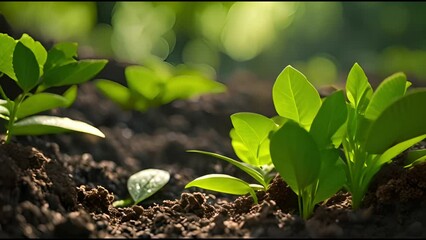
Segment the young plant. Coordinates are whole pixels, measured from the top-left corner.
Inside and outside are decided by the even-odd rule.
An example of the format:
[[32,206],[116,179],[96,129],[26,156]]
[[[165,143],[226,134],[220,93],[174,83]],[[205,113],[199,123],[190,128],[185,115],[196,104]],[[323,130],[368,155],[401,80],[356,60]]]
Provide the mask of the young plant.
[[288,65],[278,77],[273,87],[273,99],[276,110],[281,118],[287,119],[279,130],[272,134],[270,146],[270,154],[275,168],[283,179],[298,196],[299,208],[300,215],[305,219],[310,218],[316,204],[326,200],[342,188],[346,181],[344,166],[338,147],[341,141],[340,133],[347,117],[346,106],[343,91],[335,92],[321,101],[319,94],[302,73]]
[[131,198],[116,201],[112,202],[114,207],[123,207],[137,204],[151,196],[165,186],[168,182],[170,178],[170,174],[166,171],[159,169],[145,169],[134,174],[130,176],[127,182],[127,188]]
[[128,87],[126,87],[116,82],[110,80],[102,79],[97,80],[96,83],[98,90],[111,100],[126,110],[134,109],[143,112],[150,108],[166,104],[178,99],[186,99],[207,93],[220,93],[226,90],[226,86],[205,76],[199,71],[192,70],[184,65],[175,67],[165,62],[153,61],[155,62],[148,62],[146,66],[128,66],[125,70],[125,75]]
[[[346,187],[352,194],[352,209],[358,209],[373,177],[383,165],[389,162],[395,157],[426,137],[426,109],[424,105],[426,101],[426,89],[419,89],[405,93],[411,84],[403,73],[396,73],[385,79],[378,87],[374,93],[363,70],[358,64],[354,64],[348,75],[346,86],[346,92],[348,100],[348,118],[347,125],[342,142],[346,160],[346,172],[348,181]],[[409,154],[410,159],[407,165],[424,160],[425,152],[418,151],[414,154]]]
[[[86,123],[61,117],[40,115],[32,116],[38,113],[59,107],[69,107],[74,101],[77,95],[77,85],[90,79],[103,69],[108,60],[76,60],[77,54],[77,43],[59,43],[47,52],[40,42],[34,40],[27,34],[23,34],[21,38],[16,40],[6,34],[0,34],[0,78],[5,74],[16,82],[22,92],[15,99],[11,99],[6,91],[0,86],[0,118],[6,119],[6,142],[10,142],[12,135],[35,135],[61,133],[71,131],[83,132],[101,137],[105,136],[100,130]],[[49,87],[71,86],[62,95],[45,92]]]
[[256,205],[258,201],[255,190],[266,190],[273,176],[271,172],[273,168],[269,151],[269,137],[270,133],[278,129],[278,125],[271,119],[259,114],[246,112],[231,114],[231,120],[234,127],[229,133],[232,139],[232,145],[235,152],[241,161],[238,161],[231,158],[214,153],[196,150],[191,150],[187,151],[204,154],[212,156],[228,162],[239,168],[256,180],[258,184],[251,184],[241,179],[224,174],[209,174],[195,179],[187,184],[184,188],[197,187],[214,191],[237,195],[243,195],[248,193],[252,196]]

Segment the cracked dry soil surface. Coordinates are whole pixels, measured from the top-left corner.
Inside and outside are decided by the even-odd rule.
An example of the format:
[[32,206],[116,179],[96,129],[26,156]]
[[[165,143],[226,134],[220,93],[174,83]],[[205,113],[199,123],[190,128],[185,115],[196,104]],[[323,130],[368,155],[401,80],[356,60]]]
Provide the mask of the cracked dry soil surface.
[[[233,166],[215,159],[185,152],[189,149],[207,150],[235,158],[228,135],[231,125],[229,117],[234,112],[249,111],[273,116],[273,109],[269,92],[271,85],[257,88],[256,93],[238,87],[238,79],[249,77],[243,74],[234,77],[230,84],[228,93],[201,97],[197,99],[176,102],[144,113],[125,112],[97,93],[90,82],[81,86],[78,99],[70,109],[60,109],[50,113],[88,122],[100,128],[106,135],[105,139],[79,134],[70,134],[14,138],[11,144],[0,143],[0,238],[43,238],[47,237],[70,238],[214,238],[222,237],[231,238],[316,238],[320,237],[335,238],[426,238],[426,164],[421,164],[409,169],[402,168],[403,155],[383,168],[372,183],[360,210],[354,211],[350,208],[351,195],[341,190],[326,202],[316,208],[312,217],[305,222],[298,215],[297,198],[277,174],[268,192],[258,192],[259,204],[254,205],[251,196],[235,196],[195,189],[184,189],[185,184],[196,177],[210,173],[225,173],[245,179],[245,175]],[[172,176],[164,188],[138,205],[125,208],[112,207],[112,201],[128,197],[126,181],[131,174],[146,168],[157,168],[169,171]],[[424,148],[426,143],[422,142],[415,148]],[[267,89],[263,95],[261,89]]]

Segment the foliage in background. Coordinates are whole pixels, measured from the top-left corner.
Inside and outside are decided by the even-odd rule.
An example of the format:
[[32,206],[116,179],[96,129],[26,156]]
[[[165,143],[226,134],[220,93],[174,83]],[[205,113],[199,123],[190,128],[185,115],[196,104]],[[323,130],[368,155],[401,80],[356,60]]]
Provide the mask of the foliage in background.
[[134,109],[143,112],[153,107],[157,107],[179,99],[187,99],[209,93],[221,93],[227,90],[225,85],[209,78],[200,71],[192,69],[185,65],[180,65],[175,67],[165,62],[155,60],[144,66],[133,65],[129,66],[125,69],[125,74],[128,86],[126,87],[114,81],[103,79],[96,80],[96,88],[107,97],[126,110]]
[[[12,135],[34,135],[59,133],[71,131],[77,131],[104,137],[103,133],[98,129],[86,123],[61,117],[40,115],[34,116],[35,114],[59,107],[69,107],[74,101],[77,95],[77,85],[87,81],[93,77],[103,69],[107,61],[90,59],[82,60],[76,60],[77,54],[77,43],[58,43],[47,52],[40,42],[34,40],[27,34],[23,34],[21,38],[16,40],[6,34],[0,34],[0,76],[6,75],[15,81],[22,92],[14,99],[8,98],[9,91],[0,87],[0,118],[6,119],[6,142],[10,142]],[[50,87],[72,86],[61,95],[45,92]]]

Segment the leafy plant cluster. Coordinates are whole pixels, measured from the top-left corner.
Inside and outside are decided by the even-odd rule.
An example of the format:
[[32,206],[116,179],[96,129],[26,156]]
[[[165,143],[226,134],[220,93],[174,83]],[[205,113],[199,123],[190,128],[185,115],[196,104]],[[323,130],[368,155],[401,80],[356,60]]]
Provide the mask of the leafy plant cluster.
[[[302,73],[291,66],[285,67],[276,80],[272,90],[273,102],[278,115],[271,118],[255,113],[246,112],[230,115],[233,126],[230,132],[233,149],[241,162],[218,154],[196,150],[189,151],[213,156],[226,161],[243,170],[260,184],[251,184],[235,177],[223,174],[209,174],[195,179],[187,184],[186,188],[195,187],[232,194],[241,195],[249,193],[257,204],[256,190],[266,190],[271,179],[271,173],[275,170],[297,195],[299,200],[299,213],[305,219],[309,218],[314,211],[315,205],[329,198],[343,188],[352,194],[352,209],[359,208],[363,198],[374,176],[384,164],[388,163],[399,154],[426,138],[426,107],[426,89],[421,88],[407,91],[411,84],[403,73],[396,73],[385,79],[374,92],[361,66],[355,63],[348,75],[346,85],[346,98],[344,90],[339,90],[322,99],[318,92]],[[406,168],[426,159],[426,150],[407,151]]]
[[[60,107],[69,107],[77,97],[77,85],[87,81],[101,71],[108,61],[91,59],[85,60],[77,60],[77,43],[60,43],[55,45],[47,52],[40,42],[36,41],[27,34],[23,34],[21,38],[16,40],[6,34],[0,34],[0,77],[6,75],[17,83],[21,92],[15,99],[11,99],[0,85],[0,117],[7,121],[6,128],[6,142],[10,142],[12,135],[34,135],[60,133],[70,131],[77,131],[104,137],[103,133],[98,129],[84,122],[55,116],[35,115],[41,112]],[[46,92],[51,87],[69,87],[62,95]]]

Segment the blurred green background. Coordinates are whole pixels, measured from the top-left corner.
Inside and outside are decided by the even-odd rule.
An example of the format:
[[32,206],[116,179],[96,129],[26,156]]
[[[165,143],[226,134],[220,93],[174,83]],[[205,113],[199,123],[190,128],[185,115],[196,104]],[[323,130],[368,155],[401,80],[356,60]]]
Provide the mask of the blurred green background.
[[199,66],[215,73],[218,79],[225,79],[237,69],[243,69],[254,73],[258,78],[273,81],[287,64],[291,64],[302,72],[316,86],[342,83],[355,61],[363,67],[371,81],[380,81],[395,72],[404,71],[411,82],[425,84],[426,77],[426,2],[421,2],[0,2],[0,32],[7,32],[18,39],[24,31],[47,46],[59,41],[74,41],[79,43],[79,58],[96,57],[113,59],[119,62],[133,64],[143,64],[154,56],[173,64],[185,64]]

